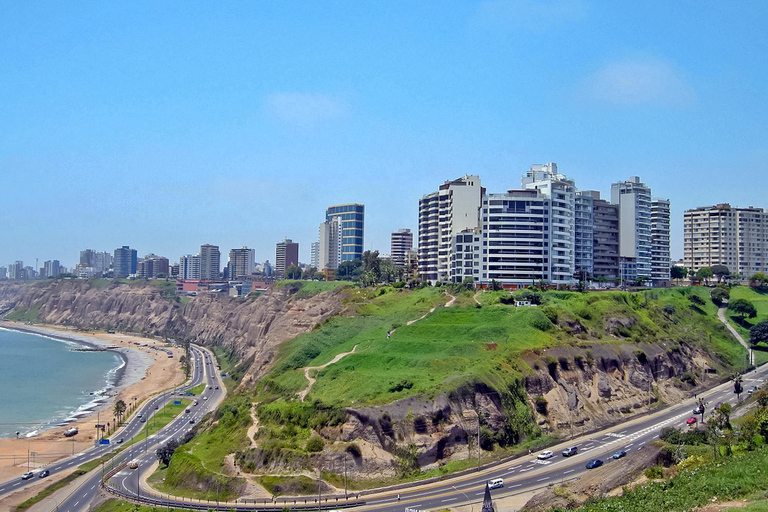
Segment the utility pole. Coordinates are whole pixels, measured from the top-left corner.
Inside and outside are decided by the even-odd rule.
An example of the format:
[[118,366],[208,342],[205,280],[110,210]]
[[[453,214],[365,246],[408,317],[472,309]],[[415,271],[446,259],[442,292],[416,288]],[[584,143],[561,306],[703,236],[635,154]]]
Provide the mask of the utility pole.
[[480,443],[480,420],[478,415],[477,441],[477,469],[479,472],[480,466],[480,452],[481,448]]
[[347,476],[346,465],[347,455],[345,451],[344,453],[344,489],[345,501],[347,498]]

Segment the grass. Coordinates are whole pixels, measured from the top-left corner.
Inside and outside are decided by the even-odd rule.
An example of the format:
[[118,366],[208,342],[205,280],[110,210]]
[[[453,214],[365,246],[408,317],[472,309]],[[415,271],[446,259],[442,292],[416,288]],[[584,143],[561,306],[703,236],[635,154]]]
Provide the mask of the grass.
[[[158,508],[153,506],[142,506],[113,498],[109,498],[92,512],[157,512]],[[174,508],[173,510],[178,511],[182,510],[189,511],[193,509],[182,509]]]
[[295,295],[299,298],[309,298],[320,293],[332,291],[340,287],[349,287],[354,286],[353,283],[344,281],[307,281],[284,280],[276,282],[275,288],[291,287],[296,289]]
[[42,301],[38,301],[29,309],[22,306],[19,307],[14,311],[5,316],[6,320],[21,322],[39,323],[39,310],[42,305]]
[[730,311],[726,311],[726,315],[731,321],[731,323],[747,342],[749,339],[749,328],[754,325],[764,320],[768,319],[768,295],[759,292],[748,286],[737,286],[730,289],[730,300],[743,299],[747,300],[753,304],[757,312],[757,316],[752,319],[747,318],[742,321],[740,317],[734,314]]
[[182,401],[181,405],[176,405],[169,403],[164,407],[162,407],[155,412],[155,414],[144,423],[141,433],[140,433],[119,446],[121,450],[136,443],[145,442],[148,437],[159,431],[166,426],[185,410],[192,400],[185,398],[173,398]]

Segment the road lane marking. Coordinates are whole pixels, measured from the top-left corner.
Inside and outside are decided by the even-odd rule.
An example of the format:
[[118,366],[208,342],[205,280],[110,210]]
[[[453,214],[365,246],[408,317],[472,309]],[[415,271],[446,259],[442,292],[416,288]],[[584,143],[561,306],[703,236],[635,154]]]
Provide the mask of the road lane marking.
[[576,470],[572,469],[570,470],[565,471],[562,473],[566,474],[571,473],[575,471]]
[[454,501],[458,498],[455,497],[454,498],[450,498],[442,500],[441,502],[447,502]]
[[550,477],[546,477],[544,478],[538,479],[537,482],[540,482],[545,481],[550,479]]

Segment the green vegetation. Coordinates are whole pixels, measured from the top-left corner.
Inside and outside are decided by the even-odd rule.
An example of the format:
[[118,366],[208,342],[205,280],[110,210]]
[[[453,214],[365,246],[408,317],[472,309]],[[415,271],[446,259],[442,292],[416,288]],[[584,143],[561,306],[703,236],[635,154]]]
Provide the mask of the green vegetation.
[[43,301],[37,301],[29,310],[23,306],[18,307],[13,312],[6,315],[5,319],[11,321],[23,322],[38,323],[39,321],[39,311]]
[[300,298],[308,298],[324,292],[332,291],[340,287],[350,287],[352,283],[340,281],[307,281],[283,280],[276,283],[275,288],[281,288],[288,287],[292,289],[294,294]]
[[187,391],[190,393],[195,396],[197,396],[201,394],[206,388],[206,384],[201,384]]
[[[151,506],[143,506],[111,498],[109,498],[97,508],[93,512],[157,512],[157,507]],[[175,511],[190,511],[193,509],[182,509],[174,508]]]
[[[164,407],[157,410],[157,412],[143,424],[143,427],[140,433],[119,446],[120,450],[137,443],[145,442],[147,438],[162,429],[186,409],[191,402],[191,399],[183,398],[180,405],[176,405],[171,402]],[[119,438],[119,435],[113,436],[113,440]]]

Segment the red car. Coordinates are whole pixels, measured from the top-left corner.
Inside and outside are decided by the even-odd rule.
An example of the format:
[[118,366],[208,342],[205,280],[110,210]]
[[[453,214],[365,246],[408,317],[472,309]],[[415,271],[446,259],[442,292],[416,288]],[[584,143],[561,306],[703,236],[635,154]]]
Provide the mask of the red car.
[[693,425],[697,423],[697,418],[692,416],[686,420],[686,423],[689,425]]

